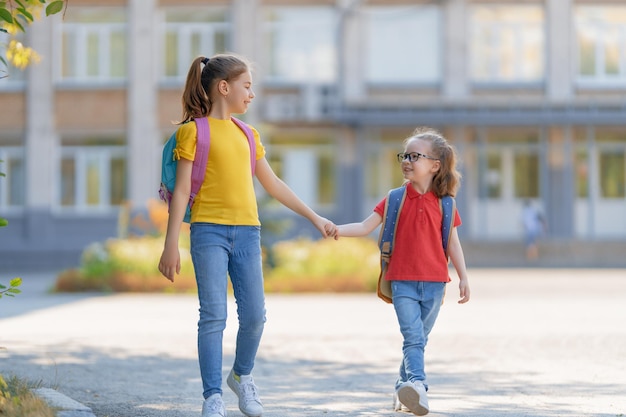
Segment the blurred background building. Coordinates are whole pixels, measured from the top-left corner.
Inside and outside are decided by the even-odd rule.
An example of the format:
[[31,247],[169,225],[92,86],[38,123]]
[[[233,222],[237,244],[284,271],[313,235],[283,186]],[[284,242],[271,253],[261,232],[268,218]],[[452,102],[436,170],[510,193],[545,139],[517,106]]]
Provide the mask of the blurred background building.
[[[8,175],[0,180],[0,213],[11,222],[0,237],[0,265],[63,266],[76,264],[84,245],[118,235],[120,215],[129,204],[133,213],[145,210],[148,200],[157,198],[162,145],[176,127],[171,123],[181,117],[180,95],[190,63],[197,56],[233,50],[255,62],[255,100],[244,118],[260,130],[272,167],[314,210],[338,223],[356,221],[368,215],[385,193],[403,181],[394,155],[402,150],[402,141],[418,124],[438,128],[458,148],[464,180],[457,202],[464,224],[459,230],[469,265],[514,265],[524,261],[521,215],[524,201],[529,200],[544,212],[549,228],[542,244],[543,265],[626,265],[626,3],[621,1],[547,0],[443,0],[439,1],[379,0],[71,0],[65,15],[38,20],[22,39],[42,56],[42,61],[23,72],[8,68],[10,77],[0,80],[0,170]],[[294,219],[288,235],[316,235],[302,219]],[[291,215],[280,204],[263,204],[263,217]]]

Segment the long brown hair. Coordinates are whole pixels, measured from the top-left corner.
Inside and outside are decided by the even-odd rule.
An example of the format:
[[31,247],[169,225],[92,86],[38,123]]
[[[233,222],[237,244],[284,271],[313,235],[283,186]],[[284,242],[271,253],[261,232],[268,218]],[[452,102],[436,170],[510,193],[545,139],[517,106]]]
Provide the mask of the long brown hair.
[[183,109],[182,120],[176,124],[183,124],[195,118],[204,117],[208,116],[211,109],[212,103],[211,93],[219,81],[223,80],[228,81],[236,78],[249,70],[249,65],[243,58],[233,54],[219,54],[210,58],[206,58],[202,56],[197,57],[192,63],[188,73],[184,90],[182,96],[182,107]]
[[433,178],[431,189],[438,198],[440,198],[446,195],[455,196],[459,188],[462,175],[456,168],[457,162],[457,156],[455,148],[447,141],[441,133],[434,129],[427,127],[418,127],[413,132],[404,142],[405,148],[408,143],[415,139],[424,140],[431,143],[431,149],[432,157],[437,158],[440,162],[440,167]]

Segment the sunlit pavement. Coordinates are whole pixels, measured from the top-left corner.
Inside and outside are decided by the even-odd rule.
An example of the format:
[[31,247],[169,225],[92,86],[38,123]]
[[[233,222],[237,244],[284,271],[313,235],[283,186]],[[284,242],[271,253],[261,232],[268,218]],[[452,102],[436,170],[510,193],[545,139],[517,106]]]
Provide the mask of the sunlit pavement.
[[[626,413],[626,270],[470,269],[472,300],[459,306],[456,276],[452,271],[453,282],[448,286],[446,300],[429,341],[426,360],[430,386],[429,397],[432,416],[500,417],[505,416],[581,416],[616,417]],[[196,353],[197,300],[195,295],[103,294],[48,294],[46,290],[55,278],[52,274],[24,274],[23,295],[0,300],[0,373],[17,375],[38,381],[90,407],[97,417],[200,417],[201,388]],[[374,294],[326,295],[267,295],[267,323],[254,374],[265,406],[264,416],[403,416],[391,410],[393,384],[401,356],[401,340],[392,306],[379,301]],[[224,376],[232,365],[236,325],[235,303],[231,300],[229,321],[224,338]],[[224,394],[229,416],[240,416],[235,397],[224,383]]]

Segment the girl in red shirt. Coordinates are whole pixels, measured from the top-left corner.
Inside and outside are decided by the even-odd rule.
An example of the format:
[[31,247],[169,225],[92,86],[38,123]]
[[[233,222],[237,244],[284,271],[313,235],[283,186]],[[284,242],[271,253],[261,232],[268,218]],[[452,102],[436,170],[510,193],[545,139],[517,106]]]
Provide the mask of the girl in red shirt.
[[[398,412],[403,405],[416,415],[426,415],[429,411],[427,396],[428,387],[424,367],[424,350],[444,297],[446,284],[450,281],[448,273],[448,262],[442,244],[441,228],[442,216],[439,206],[439,199],[446,195],[455,196],[462,177],[456,168],[456,154],[454,149],[440,133],[430,128],[418,128],[404,142],[404,152],[398,155],[407,190],[406,197],[399,216],[393,255],[390,261],[386,277],[391,280],[392,298],[403,339],[403,359],[400,366],[399,377],[395,385],[394,408]],[[448,253],[459,278],[460,304],[469,301],[470,291],[463,252],[456,229],[462,222],[457,212],[448,248]],[[368,235],[381,224],[385,202],[384,198],[376,207],[371,215],[361,222],[339,225],[336,236],[356,237]]]

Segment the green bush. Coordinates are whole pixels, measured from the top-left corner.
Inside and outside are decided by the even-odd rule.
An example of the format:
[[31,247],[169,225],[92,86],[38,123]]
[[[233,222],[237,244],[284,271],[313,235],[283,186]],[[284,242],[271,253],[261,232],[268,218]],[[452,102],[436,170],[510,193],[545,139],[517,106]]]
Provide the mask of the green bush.
[[164,243],[164,238],[151,236],[135,237],[124,239],[111,239],[103,243],[95,243],[88,246],[83,252],[80,267],[62,272],[57,279],[56,291],[117,291],[138,292],[161,291],[183,292],[195,289],[195,278],[189,250],[188,236],[182,234],[179,246],[181,261],[181,268],[180,275],[176,276],[173,284],[163,277],[158,270],[158,266]]
[[[377,244],[370,238],[343,238],[338,241],[330,239],[313,241],[306,239],[279,242],[270,248],[264,248],[264,267],[265,287],[267,292],[375,292],[379,270],[379,254]],[[195,278],[189,250],[189,235],[182,235],[179,245],[181,257],[181,273],[172,284],[161,275],[157,268],[163,245],[163,237],[146,236],[123,239],[111,239],[103,243],[95,243],[84,249],[80,267],[64,271],[58,276],[55,290],[63,291],[162,292],[187,292],[196,290]],[[271,257],[272,265],[266,260]]]
[[272,257],[275,267],[266,269],[265,276],[265,283],[267,292],[363,292],[375,291],[379,270],[379,252],[376,242],[367,238],[343,238],[338,241],[331,239],[313,241],[306,239],[278,242],[272,249]]

